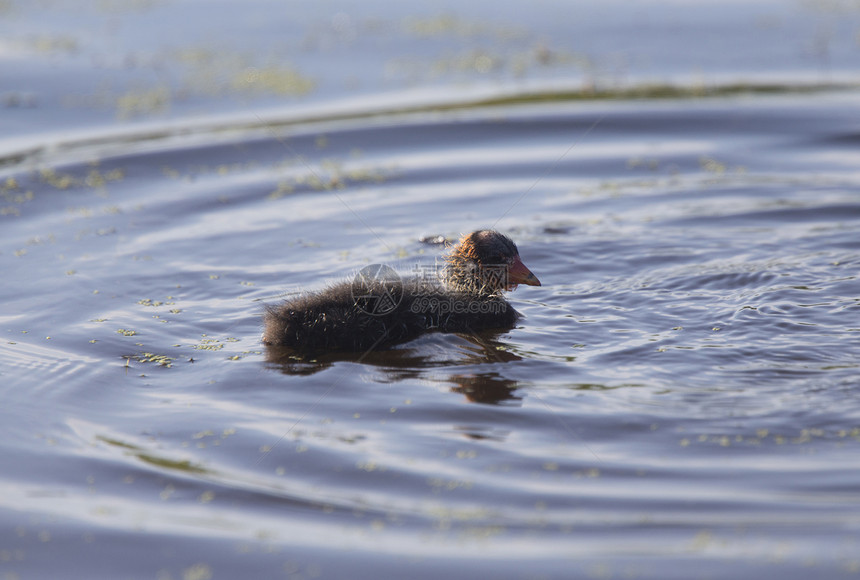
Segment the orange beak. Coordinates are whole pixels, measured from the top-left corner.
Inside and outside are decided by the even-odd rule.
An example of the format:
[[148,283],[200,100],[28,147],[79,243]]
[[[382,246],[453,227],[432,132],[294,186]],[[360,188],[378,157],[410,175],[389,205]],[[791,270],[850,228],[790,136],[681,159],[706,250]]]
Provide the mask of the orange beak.
[[537,277],[526,267],[518,256],[516,256],[508,269],[508,289],[513,290],[518,284],[522,284],[536,286],[541,286],[541,284]]

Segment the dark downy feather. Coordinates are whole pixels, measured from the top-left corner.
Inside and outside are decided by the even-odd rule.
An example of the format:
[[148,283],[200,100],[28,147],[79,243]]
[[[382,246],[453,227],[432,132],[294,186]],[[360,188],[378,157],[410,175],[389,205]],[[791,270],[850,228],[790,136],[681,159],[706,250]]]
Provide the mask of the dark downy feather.
[[[356,301],[354,283],[348,282],[337,284],[321,292],[293,299],[278,305],[267,306],[264,316],[265,329],[262,339],[266,345],[283,346],[306,352],[341,351],[362,351],[380,349],[411,340],[428,331],[455,332],[465,333],[488,329],[512,327],[519,315],[501,295],[506,283],[497,279],[500,265],[510,264],[518,255],[516,246],[510,239],[493,231],[478,231],[464,237],[448,257],[444,283],[415,279],[403,280],[401,298],[392,308],[371,314]],[[361,289],[366,293],[379,296],[386,290],[383,281],[370,281],[371,286]]]

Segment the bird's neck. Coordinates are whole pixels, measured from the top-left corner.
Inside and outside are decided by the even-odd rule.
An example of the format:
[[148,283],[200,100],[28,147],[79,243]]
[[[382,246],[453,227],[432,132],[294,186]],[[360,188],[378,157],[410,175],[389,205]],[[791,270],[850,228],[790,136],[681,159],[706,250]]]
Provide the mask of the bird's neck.
[[488,297],[501,294],[504,285],[499,283],[500,277],[491,269],[485,269],[473,262],[453,260],[446,266],[444,273],[444,282],[447,289],[454,292],[472,295],[478,297]]

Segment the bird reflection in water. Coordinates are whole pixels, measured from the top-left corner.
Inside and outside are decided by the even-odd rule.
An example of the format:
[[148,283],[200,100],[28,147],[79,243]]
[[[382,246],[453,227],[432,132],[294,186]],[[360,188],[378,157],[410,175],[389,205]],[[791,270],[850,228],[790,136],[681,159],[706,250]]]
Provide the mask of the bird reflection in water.
[[450,391],[463,394],[470,402],[488,404],[498,404],[502,403],[513,404],[517,406],[521,404],[522,398],[514,393],[519,385],[517,381],[507,379],[495,372],[485,372],[487,373],[467,374],[460,375],[456,374],[450,376],[450,380],[456,384]]
[[453,372],[449,375],[438,377],[438,370],[444,368],[455,370],[459,367],[519,361],[521,357],[511,350],[509,346],[497,339],[503,332],[485,331],[481,333],[454,335],[462,340],[452,345],[451,336],[437,335],[436,340],[418,341],[411,346],[381,351],[370,351],[363,353],[325,353],[313,356],[284,347],[269,347],[266,351],[266,361],[270,366],[285,374],[297,376],[309,376],[329,368],[340,362],[360,363],[375,368],[384,374],[386,382],[394,383],[411,379],[427,380],[427,371],[435,370],[433,380],[453,385],[450,391],[462,394],[471,402],[490,404],[510,403],[519,404],[522,398],[514,394],[518,387],[517,381],[508,379],[498,372]]

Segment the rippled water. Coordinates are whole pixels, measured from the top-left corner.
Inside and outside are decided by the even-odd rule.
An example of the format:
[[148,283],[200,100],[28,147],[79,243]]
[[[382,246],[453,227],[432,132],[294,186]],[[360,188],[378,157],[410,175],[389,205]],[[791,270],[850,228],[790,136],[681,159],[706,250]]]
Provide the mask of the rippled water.
[[[761,98],[476,106],[302,122],[256,116],[230,124],[66,143],[4,167],[0,246],[4,422],[0,565],[21,577],[263,577],[471,577],[478,573],[510,577],[838,577],[858,570],[860,407],[858,403],[860,218],[857,93]],[[348,277],[367,263],[388,263],[403,273],[434,263],[443,249],[420,241],[421,236],[454,236],[480,227],[496,227],[511,235],[544,287],[521,287],[509,297],[526,318],[511,332],[473,336],[432,334],[388,352],[273,363],[259,341],[262,305]]]

